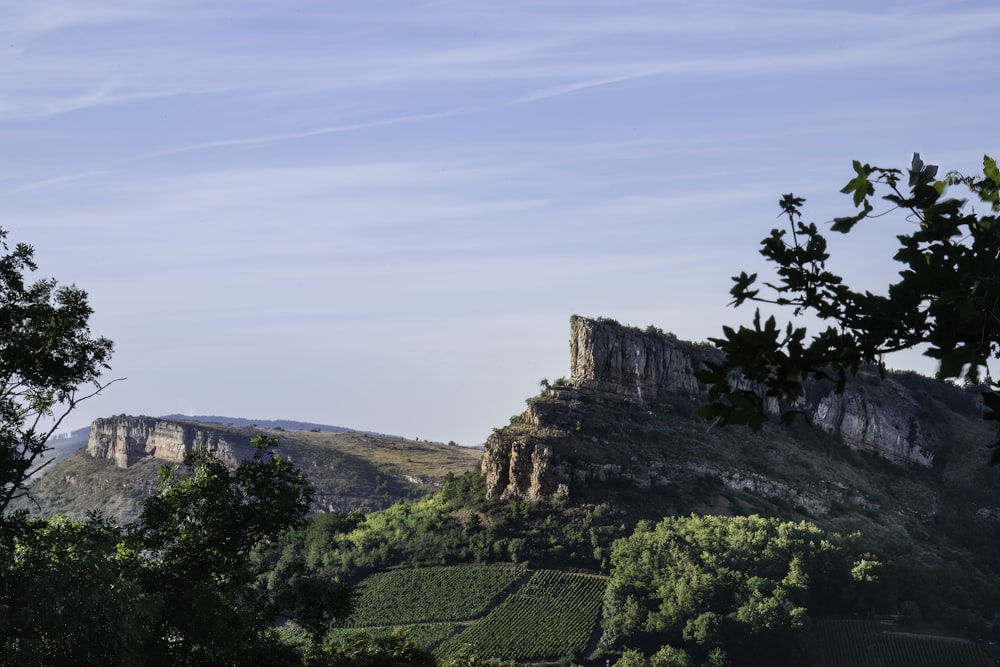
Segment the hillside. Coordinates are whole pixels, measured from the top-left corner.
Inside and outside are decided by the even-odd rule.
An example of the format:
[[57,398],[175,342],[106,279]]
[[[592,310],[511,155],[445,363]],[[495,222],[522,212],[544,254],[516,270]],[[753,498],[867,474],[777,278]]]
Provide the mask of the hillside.
[[712,347],[684,342],[654,329],[645,332],[609,321],[574,317],[571,322],[571,376],[548,384],[509,425],[496,429],[487,441],[482,468],[489,499],[608,501],[644,504],[653,517],[695,511],[720,514],[795,514],[827,519],[846,512],[878,512],[910,517],[929,524],[956,520],[976,530],[996,531],[1000,523],[1000,469],[989,466],[986,445],[993,435],[992,427],[981,418],[981,402],[976,393],[911,373],[890,373],[883,381],[875,371],[864,371],[838,396],[831,385],[811,385],[803,409],[812,425],[800,421],[791,427],[771,425],[756,433],[742,427],[714,428],[694,413],[704,400],[704,389],[693,376],[704,358],[718,353]]
[[[818,626],[841,616],[863,623],[873,614],[903,618],[900,629],[979,640],[1000,638],[996,601],[1000,596],[1000,469],[988,466],[989,425],[982,420],[977,393],[908,373],[862,372],[840,396],[829,385],[813,384],[800,408],[809,420],[789,427],[770,425],[756,433],[737,427],[716,430],[695,414],[705,395],[694,374],[715,349],[683,341],[653,328],[643,331],[610,321],[574,317],[570,324],[570,377],[542,383],[541,393],[527,400],[527,409],[490,435],[477,470],[474,451],[365,434],[265,429],[321,489],[323,512],[255,557],[276,582],[300,562],[311,575],[359,583],[390,569],[409,582],[431,566],[494,564],[609,578],[600,620],[592,620],[586,644],[517,653],[523,647],[498,644],[526,622],[519,613],[503,618],[478,612],[447,619],[419,615],[406,621],[442,656],[454,648],[446,642],[473,640],[486,653],[528,661],[575,654],[596,665],[627,650],[655,651],[671,643],[704,658],[712,644],[681,636],[680,626],[645,627],[642,620],[662,607],[658,596],[675,588],[626,579],[627,572],[642,573],[644,561],[663,563],[649,572],[662,572],[676,557],[650,558],[653,536],[673,545],[681,533],[664,519],[698,514],[740,518],[755,515],[791,522],[775,528],[787,543],[790,532],[823,535],[810,563],[800,551],[763,564],[772,570],[746,578],[762,597],[799,579],[799,604],[808,605],[820,632],[798,640],[832,643],[839,650],[947,654],[944,664],[960,664],[970,644],[908,639],[905,634],[870,633],[871,625]],[[231,461],[243,456],[254,427],[123,417],[94,422],[87,453],[78,453],[37,484],[54,509],[64,502],[109,507],[128,515],[115,498],[139,498],[161,461],[176,460],[188,444],[202,442]],[[691,549],[693,567],[705,566],[703,582],[713,578],[715,557],[733,552],[736,541]],[[413,603],[383,609],[380,620],[354,618],[359,627],[387,627]],[[746,599],[739,576],[731,576],[721,601]],[[735,624],[742,612],[722,610],[715,617]],[[720,568],[729,573],[747,572],[745,564]],[[691,518],[690,526],[727,525]],[[620,634],[622,618],[632,619],[628,634]],[[827,665],[851,664],[850,659],[828,658]],[[746,555],[755,558],[766,550],[754,546]],[[358,507],[370,511],[364,515],[342,513]],[[760,524],[733,518],[731,526]],[[643,549],[626,547],[637,536]],[[508,609],[498,597],[492,610]]]
[[87,446],[50,467],[47,474],[32,486],[32,495],[39,506],[31,508],[42,515],[63,513],[80,517],[96,507],[124,522],[136,518],[143,499],[151,493],[159,468],[164,464],[180,462],[186,450],[206,444],[230,464],[250,454],[249,440],[260,432],[278,439],[277,453],[291,458],[306,473],[315,489],[314,511],[370,511],[384,508],[401,499],[417,497],[438,488],[446,474],[461,474],[474,468],[482,455],[479,450],[352,431],[291,430],[283,428],[261,428],[223,423],[201,423],[184,419],[121,416],[96,420],[91,427]]
[[[811,579],[828,598],[815,614],[907,614],[907,629],[978,639],[1000,637],[995,603],[1000,597],[1000,509],[1000,469],[988,466],[989,425],[981,419],[978,394],[910,373],[877,374],[866,370],[838,396],[831,386],[813,385],[800,408],[811,420],[786,427],[770,424],[757,433],[738,427],[715,429],[694,413],[705,397],[694,375],[702,359],[717,353],[709,346],[688,343],[654,329],[643,331],[608,321],[573,317],[570,333],[570,377],[542,383],[541,393],[527,400],[527,409],[488,437],[480,472],[452,480],[434,495],[353,520],[320,515],[300,534],[277,546],[264,560],[276,566],[301,554],[311,572],[355,582],[372,573],[402,566],[421,567],[467,563],[515,563],[530,567],[591,572],[613,576],[628,567],[623,539],[666,518],[694,514],[739,517],[754,515],[813,525],[841,550],[840,579],[816,573]],[[670,637],[639,632],[630,640],[649,654]],[[878,571],[867,579],[852,569],[865,561]],[[657,607],[655,586],[646,594],[647,613]],[[867,588],[856,595],[848,584],[857,575]],[[622,640],[602,635],[613,655]]]

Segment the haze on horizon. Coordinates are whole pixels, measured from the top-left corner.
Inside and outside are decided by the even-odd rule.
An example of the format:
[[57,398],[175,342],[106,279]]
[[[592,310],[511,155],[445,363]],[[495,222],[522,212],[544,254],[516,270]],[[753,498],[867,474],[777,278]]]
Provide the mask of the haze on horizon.
[[[86,288],[94,308],[92,331],[116,341],[111,377],[128,377],[81,407],[68,428],[111,414],[208,414],[308,421],[469,445],[481,442],[538,391],[539,380],[567,375],[569,316],[604,316],[641,327],[652,324],[694,341],[718,335],[722,324],[748,320],[752,313],[727,309],[731,274],[758,268],[756,244],[777,221],[777,200],[787,191],[806,198],[808,219],[821,223],[852,209],[838,190],[851,178],[851,160],[905,168],[913,152],[946,169],[977,171],[984,153],[1000,155],[995,127],[999,93],[994,58],[1000,27],[1000,7],[991,2],[643,2],[532,2],[254,3],[147,0],[136,2],[4,2],[0,36],[0,227],[37,248],[39,275]],[[888,223],[836,241],[835,266],[876,290],[896,271],[886,260],[894,231]],[[933,373],[931,363],[911,355],[890,364]]]

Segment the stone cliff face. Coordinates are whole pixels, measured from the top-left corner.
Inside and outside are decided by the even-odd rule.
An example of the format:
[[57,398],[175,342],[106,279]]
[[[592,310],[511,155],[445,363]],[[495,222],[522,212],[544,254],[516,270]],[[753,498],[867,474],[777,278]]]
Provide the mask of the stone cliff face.
[[188,451],[203,447],[215,452],[229,467],[235,467],[239,461],[252,456],[252,450],[249,446],[249,437],[242,438],[220,433],[206,426],[186,422],[146,417],[121,416],[95,420],[92,424],[86,451],[93,457],[113,459],[119,468],[126,468],[140,460],[153,458],[169,462],[181,462]]
[[813,423],[839,438],[843,444],[855,450],[868,452],[899,465],[914,465],[929,467],[933,464],[935,451],[940,445],[940,437],[921,422],[919,403],[906,388],[890,382],[886,388],[850,389],[839,395],[832,393],[822,398],[812,412]]
[[655,401],[661,392],[679,392],[695,395],[703,389],[693,374],[701,359],[715,351],[707,347],[696,356],[695,346],[682,343],[673,337],[656,333],[644,333],[637,329],[621,326],[616,323],[573,316],[570,323],[570,355],[571,383],[588,390],[636,401]]
[[[720,354],[714,347],[684,342],[658,331],[645,332],[610,321],[573,317],[570,324],[570,378],[528,401],[528,410],[487,440],[482,466],[489,498],[537,500],[565,498],[598,484],[619,483],[636,488],[667,488],[698,476],[708,476],[729,488],[773,496],[821,515],[835,503],[874,504],[850,482],[835,478],[816,479],[816,470],[804,475],[800,484],[769,476],[768,464],[758,460],[755,471],[743,460],[716,460],[713,430],[690,414],[703,398],[705,389],[693,375],[704,361]],[[926,414],[928,400],[891,375],[881,382],[874,373],[863,374],[840,396],[829,386],[813,385],[809,391],[809,402],[802,404],[813,424],[849,450],[870,454],[903,468],[931,468],[948,437]],[[768,439],[791,437],[775,428],[757,437],[766,450]],[[677,414],[677,405],[688,405],[686,414]]]

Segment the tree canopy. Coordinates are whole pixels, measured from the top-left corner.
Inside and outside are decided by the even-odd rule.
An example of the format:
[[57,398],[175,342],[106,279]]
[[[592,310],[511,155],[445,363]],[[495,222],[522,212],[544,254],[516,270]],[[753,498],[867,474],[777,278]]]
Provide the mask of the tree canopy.
[[44,456],[49,438],[78,403],[102,389],[101,374],[107,369],[113,346],[106,337],[92,337],[89,327],[90,309],[87,293],[74,285],[62,286],[50,278],[30,283],[26,281],[27,273],[37,270],[32,246],[20,242],[11,248],[6,240],[8,231],[0,229],[0,336],[0,518],[11,501],[26,494],[26,480],[46,464]]
[[[692,516],[688,517],[666,517],[654,526],[641,521],[632,535],[615,542],[612,554],[612,572],[604,599],[602,646],[609,649],[637,644],[665,644],[675,647],[670,661],[683,661],[682,651],[703,661],[714,652],[724,652],[734,664],[803,664],[797,639],[810,614],[849,611],[863,572],[880,567],[877,562],[854,554],[852,544],[807,522],[795,523],[760,517]],[[657,664],[670,664],[665,654]]]
[[274,620],[285,615],[312,637],[308,650],[319,660],[331,652],[319,642],[333,621],[350,613],[350,589],[337,580],[304,576],[301,567],[288,566],[282,577],[264,578],[262,568],[250,558],[251,551],[267,547],[278,535],[302,523],[314,494],[304,475],[289,460],[268,451],[275,441],[262,435],[252,441],[255,455],[230,469],[209,450],[189,451],[182,466],[163,468],[154,494],[144,502],[140,523],[121,527],[95,510],[87,520],[29,518],[25,512],[7,512],[10,501],[27,494],[31,475],[45,466],[49,438],[78,403],[107,386],[100,379],[112,352],[111,340],[90,335],[88,294],[75,286],[61,287],[52,279],[28,283],[26,274],[36,270],[33,247],[21,243],[10,249],[0,229],[0,363],[0,665],[172,665],[303,664],[304,652],[277,637]]
[[[828,229],[843,235],[896,211],[903,222],[891,260],[900,263],[899,280],[888,285],[883,294],[851,288],[842,277],[828,269],[828,241],[815,223],[803,223],[803,199],[787,193],[778,203],[789,228],[775,229],[761,241],[760,254],[775,267],[774,281],[758,281],[758,274],[742,272],[733,278],[733,307],[749,302],[790,309],[792,316],[813,315],[827,327],[810,336],[804,326],[779,325],[773,315],[764,319],[758,307],[751,326],[723,327],[724,337],[710,340],[725,353],[724,360],[709,363],[698,379],[709,385],[709,402],[700,413],[718,424],[746,424],[758,430],[768,418],[768,398],[781,403],[781,421],[789,423],[802,413],[797,403],[803,399],[807,380],[831,380],[842,393],[848,379],[869,363],[884,371],[886,354],[915,348],[939,362],[938,377],[981,387],[986,419],[1000,421],[1000,384],[990,372],[990,362],[1000,357],[1000,170],[994,158],[984,156],[982,173],[969,176],[953,171],[938,179],[938,167],[924,163],[916,153],[907,172],[853,162],[854,175],[841,192],[851,197],[855,212],[832,220]],[[993,444],[993,463],[1000,462],[1000,440]],[[958,188],[964,196],[949,195]]]

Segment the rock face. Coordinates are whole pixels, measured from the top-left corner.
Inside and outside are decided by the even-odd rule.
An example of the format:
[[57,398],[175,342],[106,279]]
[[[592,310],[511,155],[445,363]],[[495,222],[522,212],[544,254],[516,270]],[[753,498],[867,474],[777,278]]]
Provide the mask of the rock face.
[[555,469],[552,448],[546,445],[517,441],[509,447],[499,447],[487,448],[491,452],[488,465],[483,466],[489,497],[505,500],[515,498],[536,502],[545,499],[559,499],[567,497],[569,490],[566,481],[566,470]]
[[[758,435],[737,429],[741,435],[724,437],[759,441],[758,449],[741,459],[731,454],[734,447],[719,450],[717,432],[691,413],[704,398],[705,389],[693,375],[706,361],[721,354],[712,346],[688,343],[654,329],[642,331],[609,320],[572,317],[570,324],[570,378],[528,400],[528,410],[487,439],[482,468],[489,498],[537,500],[565,498],[597,485],[623,484],[636,489],[669,488],[699,476],[712,478],[727,488],[771,496],[818,515],[843,502],[868,507],[877,505],[878,488],[867,493],[857,487],[848,468],[839,473],[826,473],[821,466],[800,472],[801,482],[785,479],[768,470],[785,466],[781,457],[765,462],[755,451],[779,451],[768,443],[789,441],[788,430],[770,426]],[[948,427],[927,416],[929,408],[940,405],[939,395],[956,392],[974,414],[973,400],[956,388],[910,374],[879,379],[875,372],[863,372],[844,394],[836,394],[831,385],[810,385],[805,402],[799,404],[817,428],[805,437],[816,439],[829,433],[831,446],[868,454],[905,469],[931,469],[949,439]],[[977,414],[961,417],[975,421]]]
[[92,423],[86,451],[93,457],[113,459],[119,468],[126,468],[142,459],[154,458],[169,462],[181,462],[186,452],[203,447],[215,452],[228,466],[235,467],[239,461],[252,456],[248,438],[241,438],[219,433],[208,427],[186,422],[146,417],[121,416],[96,420]]
[[[695,397],[703,395],[705,389],[693,375],[705,360],[719,358],[718,350],[708,346],[696,346],[657,332],[646,333],[610,322],[573,316],[570,328],[571,384],[582,389],[653,405],[662,394],[679,394]],[[816,425],[837,437],[850,448],[871,453],[901,465],[914,464],[929,467],[933,462],[936,436],[919,426],[919,404],[912,394],[899,385],[890,382],[886,387],[866,383],[839,395],[829,390],[815,405],[803,405]]]
[[924,426],[920,419],[920,405],[904,387],[889,385],[894,391],[884,400],[878,400],[873,395],[874,391],[847,390],[842,395],[830,394],[822,398],[812,414],[813,421],[817,426],[838,437],[841,442],[852,449],[871,453],[899,465],[915,465],[929,467],[933,464],[935,451],[940,444],[938,435]]
[[[571,383],[588,390],[635,401],[655,401],[661,392],[681,392],[696,396],[702,389],[693,374],[700,361],[694,354],[693,346],[657,332],[646,333],[605,320],[596,320],[573,316],[570,323],[570,357]],[[711,354],[715,351],[706,347],[702,354]]]

